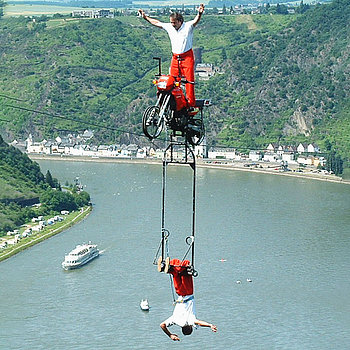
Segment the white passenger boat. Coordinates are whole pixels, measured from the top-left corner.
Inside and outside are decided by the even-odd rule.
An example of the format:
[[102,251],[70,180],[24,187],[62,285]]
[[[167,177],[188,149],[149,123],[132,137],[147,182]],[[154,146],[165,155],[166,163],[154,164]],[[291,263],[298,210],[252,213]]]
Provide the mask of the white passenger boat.
[[91,244],[91,241],[87,244],[77,245],[70,253],[65,256],[65,260],[62,263],[62,267],[66,270],[78,268],[87,263],[93,259],[99,256],[99,250],[97,249],[97,245]]

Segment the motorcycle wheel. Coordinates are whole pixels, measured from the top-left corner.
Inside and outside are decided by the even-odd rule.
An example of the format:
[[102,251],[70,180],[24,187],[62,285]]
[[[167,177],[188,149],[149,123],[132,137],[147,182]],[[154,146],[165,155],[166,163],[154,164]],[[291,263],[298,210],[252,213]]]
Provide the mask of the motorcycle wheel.
[[186,132],[186,139],[192,146],[196,146],[200,144],[203,141],[205,133],[205,130],[203,122],[201,119],[196,119],[198,120],[193,120],[188,126],[188,128]]
[[158,137],[162,131],[163,125],[162,121],[159,115],[160,110],[158,106],[149,106],[145,111],[143,115],[142,123],[143,129],[144,134],[151,140]]

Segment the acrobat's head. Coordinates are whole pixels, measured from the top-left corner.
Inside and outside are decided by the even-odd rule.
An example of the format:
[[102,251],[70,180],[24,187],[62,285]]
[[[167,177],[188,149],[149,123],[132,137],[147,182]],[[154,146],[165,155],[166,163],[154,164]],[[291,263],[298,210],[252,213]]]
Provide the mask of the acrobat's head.
[[186,325],[182,327],[182,333],[185,335],[190,335],[192,333],[193,329],[192,325]]
[[182,25],[184,21],[182,14],[178,12],[174,12],[170,14],[170,22],[175,29],[178,30]]

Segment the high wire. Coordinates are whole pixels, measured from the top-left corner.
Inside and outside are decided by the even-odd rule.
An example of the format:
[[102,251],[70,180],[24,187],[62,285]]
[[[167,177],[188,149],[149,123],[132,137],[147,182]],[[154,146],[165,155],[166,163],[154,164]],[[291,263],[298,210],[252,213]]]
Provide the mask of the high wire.
[[[122,132],[120,133],[134,135],[140,137],[145,138],[150,141],[153,145],[158,146],[154,140],[151,140],[143,134],[123,129],[123,128],[114,127],[92,122],[70,117],[68,117],[50,112],[46,112],[26,107],[12,105],[8,104],[4,104],[3,106],[16,109],[48,116],[55,118],[66,120],[82,124],[96,127],[101,128],[108,130]],[[250,149],[246,147],[240,147],[221,145],[215,145],[215,147],[223,149],[234,149],[240,151],[249,151]],[[0,98],[1,97],[9,99],[20,102],[27,102],[24,100],[2,94],[0,94]],[[158,141],[166,142],[169,140],[166,138],[157,138]],[[260,149],[254,148],[253,150],[262,151],[266,149]],[[10,122],[9,120],[0,119],[1,121]],[[201,146],[208,146],[208,144],[201,144]],[[220,137],[215,139],[221,139]],[[214,147],[213,145],[209,147]]]

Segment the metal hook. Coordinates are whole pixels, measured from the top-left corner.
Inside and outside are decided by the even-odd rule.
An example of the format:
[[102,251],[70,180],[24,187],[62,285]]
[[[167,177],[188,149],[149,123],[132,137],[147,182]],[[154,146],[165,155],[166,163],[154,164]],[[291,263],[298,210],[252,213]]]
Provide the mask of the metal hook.
[[187,236],[185,240],[188,245],[193,245],[194,241],[194,236]]

